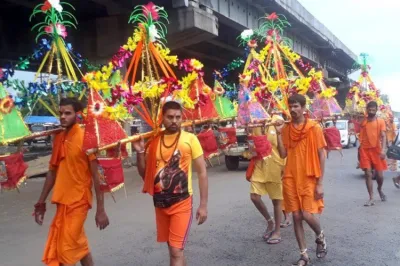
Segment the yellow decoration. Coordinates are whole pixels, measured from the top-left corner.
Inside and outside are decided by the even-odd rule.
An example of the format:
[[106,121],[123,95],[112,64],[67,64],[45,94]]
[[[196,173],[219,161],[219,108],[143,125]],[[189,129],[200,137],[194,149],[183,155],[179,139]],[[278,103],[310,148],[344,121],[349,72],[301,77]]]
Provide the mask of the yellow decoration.
[[201,70],[204,66],[201,62],[196,59],[191,59],[191,64],[195,70]]
[[195,81],[197,79],[198,75],[196,72],[192,72],[187,75],[188,76],[183,77],[181,81],[180,80],[181,87],[182,85],[182,90],[187,90],[188,92],[193,81]]
[[166,48],[163,48],[161,44],[160,43],[156,43],[155,46],[161,57],[171,65],[176,66],[178,65],[178,60],[177,56],[171,56],[170,53],[170,49]]
[[365,108],[366,106],[366,102],[362,99],[361,98],[358,102],[358,106],[362,108]]
[[300,78],[296,80],[295,84],[297,88],[297,92],[300,94],[305,95],[307,92],[310,86],[310,83],[312,79],[311,77],[303,77],[305,78]]
[[260,52],[258,58],[261,62],[264,62],[265,61],[271,47],[271,42],[269,42]]
[[286,89],[289,84],[288,84],[287,80],[283,79],[279,79],[281,80],[271,80],[267,82],[267,86],[268,90],[272,93],[274,93],[279,89],[281,90]]
[[309,71],[308,76],[309,76],[314,78],[315,80],[320,81],[323,79],[323,75],[322,71],[316,71],[315,68],[313,68]]
[[137,93],[141,92],[143,98],[160,98],[162,94],[167,86],[167,84],[161,84],[161,85],[156,82],[152,80],[150,80],[150,78],[146,76],[144,81],[137,81],[133,87],[133,92]]
[[285,55],[290,61],[294,63],[296,61],[301,58],[298,54],[292,51],[290,47],[283,45],[280,46],[280,47]]
[[137,28],[137,30],[136,28],[133,34],[133,37],[129,37],[128,40],[127,44],[123,45],[123,47],[125,50],[129,50],[131,52],[135,51],[135,50],[137,47],[138,41],[139,43],[142,39],[143,34],[141,30]]
[[120,121],[125,119],[129,117],[129,114],[127,110],[123,105],[124,104],[120,103],[113,107],[106,106],[104,110],[108,113],[108,117],[111,119]]
[[330,87],[324,90],[320,93],[320,96],[325,99],[329,99],[333,97],[337,94],[337,92],[336,88],[332,87]]

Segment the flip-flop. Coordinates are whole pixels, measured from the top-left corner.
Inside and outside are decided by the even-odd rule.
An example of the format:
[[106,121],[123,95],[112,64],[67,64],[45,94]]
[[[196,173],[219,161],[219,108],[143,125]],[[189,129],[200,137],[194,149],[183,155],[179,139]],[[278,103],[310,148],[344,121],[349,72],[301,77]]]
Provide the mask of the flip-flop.
[[364,205],[366,207],[374,206],[375,204],[373,200],[371,200],[367,201]]
[[278,238],[270,238],[267,240],[267,244],[273,245],[278,244],[282,242],[282,238],[280,237]]
[[286,223],[281,223],[280,226],[280,228],[286,228],[292,225],[292,222],[290,221]]
[[263,236],[263,239],[266,241],[268,241],[271,237],[273,233],[273,231],[268,232],[266,231]]
[[382,202],[386,202],[387,200],[387,199],[386,195],[382,193],[382,195],[380,195],[381,199]]
[[400,184],[398,183],[396,178],[392,178],[394,185],[397,189],[400,189]]

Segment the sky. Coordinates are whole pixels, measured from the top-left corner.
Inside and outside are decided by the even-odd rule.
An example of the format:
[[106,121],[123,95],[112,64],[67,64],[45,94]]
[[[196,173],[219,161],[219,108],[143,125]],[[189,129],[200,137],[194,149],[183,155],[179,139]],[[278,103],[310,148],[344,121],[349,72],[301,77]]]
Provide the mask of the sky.
[[[371,68],[370,73],[371,77],[375,84],[381,92],[388,95],[390,100],[391,106],[394,111],[400,111],[400,33],[399,29],[400,25],[400,1],[396,0],[298,0],[301,4],[357,55],[361,53],[368,53]],[[352,79],[357,79],[361,71],[359,71],[351,75]]]

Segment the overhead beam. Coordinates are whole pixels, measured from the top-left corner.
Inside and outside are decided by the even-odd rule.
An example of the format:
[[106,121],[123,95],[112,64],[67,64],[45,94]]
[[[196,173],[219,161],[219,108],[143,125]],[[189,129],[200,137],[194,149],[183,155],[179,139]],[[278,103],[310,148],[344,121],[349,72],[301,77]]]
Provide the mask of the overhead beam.
[[6,1],[10,3],[11,3],[21,6],[26,7],[32,9],[37,5],[31,1],[25,0],[4,0]]
[[107,8],[107,13],[108,11],[109,15],[115,15],[120,14],[124,12],[124,10],[121,5],[117,3],[112,0],[90,0],[95,3],[101,5]]
[[243,50],[239,49],[235,47],[233,47],[215,39],[211,39],[207,41],[209,43],[222,48],[230,51],[234,53],[239,55],[243,55]]

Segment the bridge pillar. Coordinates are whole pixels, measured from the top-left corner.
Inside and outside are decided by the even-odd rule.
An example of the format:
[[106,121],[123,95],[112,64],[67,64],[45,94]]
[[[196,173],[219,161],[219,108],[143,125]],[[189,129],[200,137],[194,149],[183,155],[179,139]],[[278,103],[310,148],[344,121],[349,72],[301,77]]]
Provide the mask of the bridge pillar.
[[218,20],[211,9],[202,5],[195,1],[175,0],[173,4],[175,8],[169,12],[170,23],[168,27],[168,46],[172,49],[178,49],[212,39],[218,36]]

